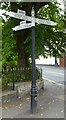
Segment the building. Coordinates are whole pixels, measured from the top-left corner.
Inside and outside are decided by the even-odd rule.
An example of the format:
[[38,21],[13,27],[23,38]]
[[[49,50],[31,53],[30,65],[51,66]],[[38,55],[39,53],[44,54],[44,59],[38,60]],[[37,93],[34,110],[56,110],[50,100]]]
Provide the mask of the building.
[[63,55],[62,59],[61,57],[60,60],[60,66],[62,67],[66,67],[66,55]]

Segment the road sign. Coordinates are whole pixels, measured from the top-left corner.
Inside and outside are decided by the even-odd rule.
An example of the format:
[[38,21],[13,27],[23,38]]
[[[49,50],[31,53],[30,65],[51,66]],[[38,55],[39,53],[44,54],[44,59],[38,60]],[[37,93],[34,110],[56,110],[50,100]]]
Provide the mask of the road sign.
[[22,25],[27,23],[25,22],[27,21],[20,21],[20,26],[22,23]]
[[18,9],[17,12],[18,13],[25,15],[27,13],[25,11]]
[[47,20],[36,18],[32,18],[32,16],[31,17],[20,13],[10,12],[6,12],[6,15],[10,15],[8,16],[12,17],[23,20],[27,21],[32,22],[32,19],[33,19],[35,23],[42,24],[49,25],[53,26],[58,24],[52,21],[48,20]]
[[29,23],[25,24],[20,24],[20,25],[13,28],[12,27],[13,31],[23,30],[21,29],[31,28],[32,27],[32,23]]

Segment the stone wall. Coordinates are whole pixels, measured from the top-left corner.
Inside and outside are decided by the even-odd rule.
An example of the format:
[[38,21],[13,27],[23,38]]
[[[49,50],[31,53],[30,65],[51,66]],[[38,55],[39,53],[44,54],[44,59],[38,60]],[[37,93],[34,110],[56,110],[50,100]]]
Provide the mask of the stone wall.
[[[24,83],[19,83],[15,85],[15,88],[17,97],[20,97],[27,93],[30,93],[31,91],[31,82],[22,82]],[[36,80],[36,84],[37,90],[38,92],[41,88],[44,89],[44,80]]]

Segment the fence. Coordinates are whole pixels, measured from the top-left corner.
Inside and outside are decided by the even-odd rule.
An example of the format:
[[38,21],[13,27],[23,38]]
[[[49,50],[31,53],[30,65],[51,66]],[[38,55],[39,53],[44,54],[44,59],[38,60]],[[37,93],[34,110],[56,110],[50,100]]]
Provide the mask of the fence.
[[[32,69],[30,68],[24,68],[20,67],[22,68],[17,67],[17,68],[14,67],[10,68],[11,67],[2,69],[2,87],[3,91],[5,89],[10,89],[15,90],[15,84],[21,82],[27,81],[31,81],[32,79]],[[36,79],[38,79],[42,76],[41,75],[36,68]]]

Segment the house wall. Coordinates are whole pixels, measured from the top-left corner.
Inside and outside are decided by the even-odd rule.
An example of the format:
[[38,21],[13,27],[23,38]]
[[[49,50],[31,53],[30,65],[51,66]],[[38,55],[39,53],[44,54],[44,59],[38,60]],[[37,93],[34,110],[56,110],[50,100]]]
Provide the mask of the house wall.
[[62,67],[66,67],[66,55],[64,55],[63,58],[60,59],[60,66]]

